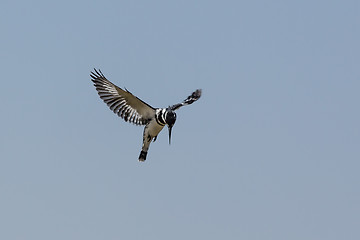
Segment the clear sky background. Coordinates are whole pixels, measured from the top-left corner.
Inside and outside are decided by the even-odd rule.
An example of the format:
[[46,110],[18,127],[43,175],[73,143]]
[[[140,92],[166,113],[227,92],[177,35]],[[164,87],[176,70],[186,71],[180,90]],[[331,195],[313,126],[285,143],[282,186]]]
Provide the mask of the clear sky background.
[[[248,1],[20,1],[2,0],[0,6],[1,125],[0,154],[0,239],[9,240],[147,239],[151,240],[174,239],[320,240],[360,239],[360,114],[359,110],[360,72],[360,4],[358,0]],[[121,87],[125,87],[154,107],[166,107],[181,101],[197,88],[203,88],[203,96],[197,103],[179,110],[170,147],[166,127],[150,147],[147,161],[141,164],[137,160],[141,148],[143,128],[125,122],[110,111],[98,96],[88,74],[95,67],[101,69],[108,79]]]

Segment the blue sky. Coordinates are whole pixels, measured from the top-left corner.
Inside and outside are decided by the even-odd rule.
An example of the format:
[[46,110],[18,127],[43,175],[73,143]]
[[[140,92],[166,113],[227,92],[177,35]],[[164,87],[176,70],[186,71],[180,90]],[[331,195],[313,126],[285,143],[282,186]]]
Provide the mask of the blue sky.
[[[0,180],[0,238],[9,240],[32,239],[88,239],[246,239],[250,240],[269,239],[317,240],[360,239],[360,205],[359,171],[360,148],[359,111],[360,65],[360,6],[358,1],[129,1],[5,1],[0,6],[2,89],[1,97]],[[197,103],[180,109],[169,147],[166,128],[150,147],[147,161],[141,164],[137,160],[141,146],[143,128],[126,123],[111,112],[99,98],[90,80],[89,73],[95,67],[101,69],[108,79],[130,91],[154,107],[165,107],[183,100],[195,89],[203,88],[203,96]]]

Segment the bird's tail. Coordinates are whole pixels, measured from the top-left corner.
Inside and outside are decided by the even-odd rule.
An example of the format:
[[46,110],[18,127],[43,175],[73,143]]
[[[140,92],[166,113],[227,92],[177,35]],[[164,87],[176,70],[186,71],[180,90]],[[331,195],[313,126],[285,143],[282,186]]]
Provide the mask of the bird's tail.
[[140,162],[144,162],[146,160],[147,152],[148,151],[143,151],[143,149],[140,153],[138,161],[139,159]]

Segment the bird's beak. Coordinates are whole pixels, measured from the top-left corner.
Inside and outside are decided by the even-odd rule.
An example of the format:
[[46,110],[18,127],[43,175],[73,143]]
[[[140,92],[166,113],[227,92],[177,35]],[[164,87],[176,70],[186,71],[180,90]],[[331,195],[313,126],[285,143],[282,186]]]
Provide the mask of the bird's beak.
[[172,126],[168,126],[169,134],[169,146],[171,143],[171,136]]

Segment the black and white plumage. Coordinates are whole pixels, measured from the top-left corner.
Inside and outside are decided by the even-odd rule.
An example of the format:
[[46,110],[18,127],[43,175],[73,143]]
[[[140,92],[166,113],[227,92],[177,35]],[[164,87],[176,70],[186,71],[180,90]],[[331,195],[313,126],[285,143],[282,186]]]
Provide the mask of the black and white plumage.
[[149,146],[152,140],[155,142],[157,136],[166,124],[169,130],[169,145],[171,140],[171,131],[176,119],[176,115],[175,110],[176,110],[183,106],[191,104],[196,101],[201,97],[201,89],[198,89],[194,92],[182,102],[168,107],[169,108],[154,108],[135,96],[125,88],[125,91],[108,80],[106,78],[100,70],[95,69],[90,75],[97,91],[100,97],[109,107],[112,111],[127,122],[130,122],[136,125],[145,125],[143,136],[143,143],[138,161],[145,161]]

